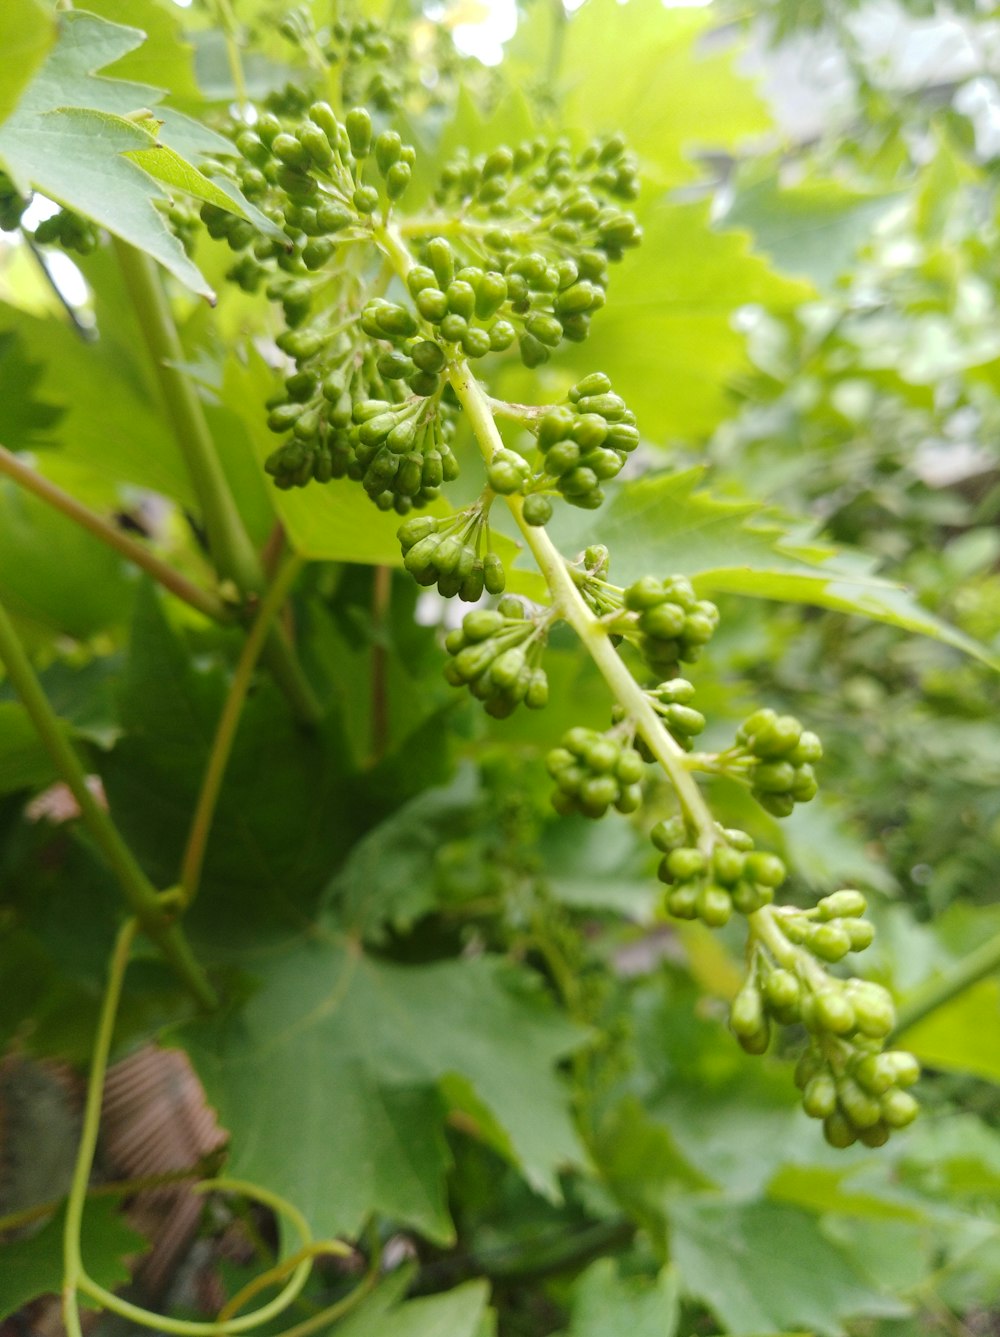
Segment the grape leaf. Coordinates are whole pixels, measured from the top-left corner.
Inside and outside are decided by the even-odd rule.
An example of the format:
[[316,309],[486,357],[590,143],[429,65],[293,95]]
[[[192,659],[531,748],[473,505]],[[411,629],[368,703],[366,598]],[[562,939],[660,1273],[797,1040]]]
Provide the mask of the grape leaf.
[[734,1337],[750,1337],[754,1334],[806,1330],[825,1337],[840,1337],[844,1320],[854,1316],[901,1317],[908,1312],[907,1306],[876,1292],[819,1229],[814,1218],[796,1208],[763,1202],[741,1203],[695,1198],[676,1200],[672,1208],[674,1257],[685,1292],[703,1300]]
[[680,472],[650,474],[619,487],[598,519],[563,508],[549,530],[566,552],[597,542],[606,543],[613,554],[612,577],[623,587],[650,571],[690,576],[700,594],[730,593],[824,607],[865,617],[942,641],[995,666],[998,661],[986,648],[921,607],[906,588],[873,574],[870,560],[823,544],[795,539],[769,516],[764,506],[757,502],[724,500],[697,489],[705,471],[699,467]]
[[56,777],[56,769],[23,707],[18,702],[0,701],[0,796],[18,791],[37,787]]
[[222,1124],[231,1131],[231,1168],[286,1195],[304,1211],[316,1233],[355,1233],[372,1210],[403,1220],[440,1242],[453,1236],[442,1193],[447,1154],[442,1140],[440,1091],[447,1078],[453,1099],[465,1083],[506,1134],[507,1152],[535,1188],[556,1197],[555,1171],[580,1155],[553,1063],[580,1043],[582,1032],[534,999],[508,988],[504,964],[489,956],[407,967],[369,957],[357,943],[317,925],[308,935],[246,955],[245,965],[257,987],[240,1011],[190,1027],[183,1037]]
[[767,255],[780,273],[806,278],[820,290],[828,290],[851,265],[859,247],[870,240],[874,229],[884,216],[899,204],[899,195],[872,195],[851,190],[834,181],[806,181],[793,189],[781,190],[773,177],[767,177],[739,190],[723,221],[727,227],[747,229],[752,235],[754,249]]
[[[145,34],[78,10],[59,14],[59,39],[0,131],[0,160],[22,189],[33,188],[81,214],[155,258],[188,287],[211,299],[212,291],[152,203],[163,195],[148,172],[152,166],[165,181],[189,192],[197,182],[199,197],[227,201],[227,206],[270,231],[270,225],[234,191],[223,191],[190,165],[184,174],[177,166],[175,150],[156,153],[158,138],[144,122],[162,93],[145,85],[101,77],[94,73],[140,46]],[[169,138],[169,125],[178,123],[173,112],[160,133]],[[143,168],[128,158],[138,152]]]
[[488,1282],[477,1280],[453,1288],[442,1294],[423,1297],[400,1304],[391,1304],[393,1291],[385,1284],[335,1329],[338,1337],[478,1337],[484,1331],[483,1324],[489,1317],[487,1306],[489,1294]]
[[57,29],[55,19],[38,0],[9,0],[0,11],[0,49],[3,53],[3,59],[0,63],[0,124],[10,114],[55,40]]
[[[65,1213],[64,1207],[36,1235],[4,1244],[4,1267],[0,1276],[0,1318],[5,1318],[39,1295],[61,1292],[63,1276],[62,1241]],[[123,1220],[117,1204],[107,1199],[92,1199],[85,1204],[81,1236],[83,1243],[83,1261],[89,1276],[100,1285],[111,1289],[129,1280],[129,1272],[123,1261],[125,1257],[139,1255],[148,1247],[147,1241]],[[82,1306],[89,1303],[85,1296],[80,1296]]]
[[926,1064],[951,1071],[968,1072],[995,1082],[1000,1081],[1000,980],[993,978],[980,981],[937,1009],[903,1034],[902,1042]]
[[734,316],[740,307],[758,302],[778,314],[811,296],[811,285],[777,275],[760,256],[753,254],[748,234],[711,228],[707,203],[675,204],[658,201],[638,212],[646,239],[611,275],[608,306],[596,315],[587,343],[567,353],[579,373],[603,369],[638,416],[638,425],[648,439],[661,444],[671,436],[692,437],[709,431],[732,410],[727,388],[731,380],[748,366],[743,335],[734,328]]
[[679,1285],[675,1268],[664,1268],[651,1283],[640,1278],[622,1278],[614,1260],[606,1257],[591,1265],[578,1280],[573,1289],[572,1321],[566,1337],[653,1337],[674,1337],[679,1323]]
[[710,13],[688,8],[665,9],[657,0],[631,0],[623,5],[612,0],[591,0],[569,18],[560,65],[568,92],[563,114],[569,122],[592,132],[623,131],[655,181],[661,185],[674,185],[700,174],[690,161],[692,148],[730,149],[770,128],[770,116],[750,82],[733,71],[736,43],[713,51],[699,50],[699,41],[716,21]]

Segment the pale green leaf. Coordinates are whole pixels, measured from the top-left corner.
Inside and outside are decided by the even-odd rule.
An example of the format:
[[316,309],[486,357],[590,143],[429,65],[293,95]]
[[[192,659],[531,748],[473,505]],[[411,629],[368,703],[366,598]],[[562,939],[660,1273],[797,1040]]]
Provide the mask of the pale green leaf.
[[317,1233],[356,1233],[371,1210],[401,1219],[440,1242],[452,1237],[442,1189],[447,1156],[442,1137],[442,1109],[435,1118],[436,1087],[452,1074],[466,1082],[503,1130],[526,1176],[537,1189],[555,1195],[557,1167],[580,1157],[564,1094],[552,1064],[581,1042],[581,1032],[542,1004],[510,989],[501,962],[485,957],[406,967],[368,957],[356,942],[315,929],[309,937],[247,957],[246,966],[258,986],[241,1010],[192,1029],[185,1039],[212,1102],[232,1136],[231,1171],[265,1184],[296,1201]]
[[586,1270],[574,1286],[571,1324],[566,1337],[675,1337],[679,1319],[679,1286],[676,1269],[665,1267],[653,1280],[620,1277],[614,1259],[601,1259]]
[[927,1065],[953,1071],[971,1073],[994,1082],[1000,1082],[1000,979],[992,978],[980,981],[937,1009],[902,1035],[901,1042]]
[[811,1216],[793,1207],[760,1202],[743,1204],[707,1199],[677,1200],[672,1210],[673,1254],[685,1292],[704,1301],[733,1337],[803,1329],[824,1337],[839,1337],[846,1319],[859,1316],[902,1316],[907,1307],[876,1292],[838,1249],[828,1242]]
[[56,769],[22,705],[12,701],[0,701],[0,796],[26,789],[35,788],[56,777]]
[[612,578],[624,586],[650,572],[688,575],[702,594],[726,593],[814,605],[862,616],[942,641],[991,664],[996,662],[988,650],[921,607],[907,589],[872,574],[870,560],[823,545],[796,540],[770,518],[759,503],[718,499],[698,489],[704,470],[696,468],[676,473],[650,474],[619,487],[597,517],[563,508],[550,530],[567,553],[595,542],[606,543],[613,554]]
[[[3,1244],[3,1268],[0,1272],[0,1319],[10,1315],[40,1295],[61,1293],[63,1278],[62,1240],[65,1213],[64,1207],[37,1233],[30,1237]],[[129,1272],[124,1260],[141,1254],[149,1247],[146,1239],[125,1223],[117,1203],[99,1198],[88,1201],[85,1206],[81,1233],[83,1262],[90,1277],[100,1285],[113,1288],[129,1281]],[[86,1297],[81,1295],[81,1304],[87,1307]]]
[[0,124],[4,121],[13,109],[55,40],[57,31],[54,16],[37,0],[7,0],[0,10],[0,111]]
[[691,160],[698,149],[732,149],[770,128],[770,117],[749,81],[734,72],[734,58],[740,50],[734,41],[711,51],[700,45],[715,19],[707,9],[666,8],[655,0],[631,0],[623,5],[611,0],[589,0],[568,22],[559,66],[567,94],[563,113],[569,121],[592,133],[623,131],[656,182],[672,185],[699,175]]
[[336,1337],[477,1337],[488,1311],[489,1286],[485,1281],[477,1280],[456,1287],[441,1294],[423,1297],[396,1305],[387,1304],[385,1299],[378,1291],[344,1322],[336,1326]]
[[859,248],[869,241],[877,225],[899,202],[899,195],[871,195],[852,190],[834,181],[807,181],[791,189],[782,190],[774,177],[770,175],[739,191],[723,220],[728,227],[745,228],[752,234],[754,250],[765,253],[779,272],[807,279],[819,290],[829,289],[851,265]]
[[658,203],[639,212],[646,239],[611,274],[607,307],[595,316],[588,342],[566,353],[580,373],[602,368],[637,415],[639,428],[649,440],[662,445],[673,437],[693,438],[708,432],[732,410],[727,384],[748,367],[744,338],[733,326],[739,307],[758,303],[778,313],[811,296],[812,286],[776,275],[761,257],[753,254],[747,234],[711,228],[708,205]]

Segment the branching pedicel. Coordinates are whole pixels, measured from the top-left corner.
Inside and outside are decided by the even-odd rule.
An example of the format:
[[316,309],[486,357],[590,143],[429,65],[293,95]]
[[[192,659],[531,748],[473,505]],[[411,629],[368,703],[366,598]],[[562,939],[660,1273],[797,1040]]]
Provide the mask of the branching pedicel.
[[[557,811],[599,818],[611,807],[628,814],[640,809],[646,766],[660,764],[677,793],[680,814],[653,827],[668,914],[720,927],[740,913],[748,924],[746,979],[731,1007],[731,1027],[743,1049],[758,1054],[767,1049],[774,1026],[803,1026],[807,1045],[795,1071],[804,1104],[834,1146],[880,1145],[918,1113],[909,1088],[919,1071],[910,1054],[883,1049],[895,1023],[891,997],[879,985],[833,975],[827,967],[872,942],[862,893],[840,890],[807,911],[772,903],[787,874],[778,856],[755,850],[748,834],[718,826],[692,776],[694,770],[736,777],[775,817],[814,797],[821,742],[792,718],[761,709],[744,722],[732,747],[716,755],[691,751],[704,722],[679,665],[696,661],[716,630],[719,612],[682,577],[649,575],[622,589],[609,581],[610,555],[598,545],[570,563],[543,531],[557,501],[594,510],[640,438],[634,417],[604,374],[593,371],[554,406],[494,406],[469,363],[516,346],[528,368],[544,363],[565,339],[581,342],[606,298],[610,266],[642,238],[626,206],[638,191],[636,165],[620,136],[602,139],[575,153],[567,143],[535,141],[446,165],[429,212],[407,217],[397,206],[410,184],[416,153],[391,129],[376,135],[368,111],[356,107],[341,120],[325,102],[305,107],[290,93],[234,133],[237,156],[219,167],[286,233],[286,246],[256,234],[250,224],[208,205],[201,212],[210,232],[239,252],[229,279],[282,304],[287,327],[277,344],[294,364],[270,409],[269,426],[284,439],[265,463],[277,486],[286,489],[345,477],[359,482],[378,508],[406,516],[399,530],[404,566],[420,584],[476,604],[484,593],[502,596],[494,608],[476,607],[446,639],[448,681],[468,688],[495,717],[546,705],[544,654],[549,628],[563,619],[577,632],[612,690],[615,705],[608,731],[572,728],[547,757]],[[491,544],[489,512],[503,496],[550,587],[550,604],[538,608],[506,593],[503,562]],[[419,513],[459,472],[451,442],[463,411],[485,459],[486,484],[474,504],[444,518]],[[494,407],[535,439],[529,453],[507,448],[496,425]],[[651,685],[641,686],[617,651],[624,641],[646,662]]]

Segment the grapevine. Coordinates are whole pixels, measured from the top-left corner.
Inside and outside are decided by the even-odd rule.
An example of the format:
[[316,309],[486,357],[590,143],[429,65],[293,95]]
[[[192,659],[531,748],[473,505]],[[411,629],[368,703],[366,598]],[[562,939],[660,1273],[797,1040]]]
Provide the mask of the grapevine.
[[[571,729],[546,757],[557,811],[599,818],[612,808],[640,819],[651,766],[659,766],[676,793],[680,814],[652,826],[666,914],[720,928],[738,914],[746,923],[746,977],[731,1007],[730,1028],[745,1051],[763,1054],[778,1027],[803,1027],[807,1044],[795,1071],[804,1106],[833,1146],[879,1145],[915,1118],[916,1060],[887,1046],[895,1024],[892,999],[882,987],[828,969],[873,940],[862,894],[840,890],[806,911],[775,902],[787,874],[776,854],[755,850],[748,834],[718,825],[692,772],[730,775],[776,818],[815,797],[822,742],[796,719],[763,707],[744,721],[731,748],[716,754],[693,753],[693,739],[705,726],[694,686],[678,672],[702,657],[719,623],[718,609],[681,576],[654,572],[622,588],[612,583],[613,553],[595,544],[578,561],[558,550],[544,529],[560,504],[596,510],[641,439],[636,417],[600,370],[578,380],[561,403],[506,407],[521,433],[508,445],[479,365],[513,348],[529,369],[555,357],[563,340],[581,342],[613,291],[612,266],[643,239],[628,204],[639,192],[637,165],[621,135],[612,135],[575,150],[567,140],[535,140],[449,161],[440,171],[431,211],[408,217],[403,207],[417,153],[391,126],[379,130],[363,105],[339,115],[323,101],[261,114],[252,128],[232,126],[234,153],[217,166],[282,229],[287,242],[278,244],[212,205],[201,210],[208,231],[238,254],[228,277],[280,304],[287,326],[276,342],[288,361],[283,390],[270,404],[268,426],[282,439],[264,466],[280,489],[354,480],[378,508],[399,513],[402,565],[419,584],[479,606],[445,639],[447,681],[470,691],[495,718],[546,704],[545,646],[552,626],[566,621],[592,656],[613,694],[609,730]],[[490,539],[490,512],[506,503],[549,587],[548,603],[530,604],[504,593],[508,574]],[[445,517],[418,513],[443,500],[460,467],[451,445],[465,420],[480,450],[485,477],[477,501]]]

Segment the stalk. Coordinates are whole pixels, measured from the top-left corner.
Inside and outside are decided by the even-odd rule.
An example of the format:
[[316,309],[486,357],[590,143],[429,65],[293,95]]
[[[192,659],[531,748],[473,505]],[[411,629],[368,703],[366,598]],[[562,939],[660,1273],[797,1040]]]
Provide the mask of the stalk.
[[[233,581],[244,595],[261,594],[265,587],[264,573],[255,549],[244,526],[220,462],[202,407],[188,377],[180,369],[184,354],[168,302],[152,260],[133,248],[115,239],[114,243],[127,287],[147,345],[171,427],[189,473],[205,524],[209,546],[220,573]],[[316,726],[324,714],[289,642],[279,628],[271,628],[264,659],[302,724]]]
[[232,620],[233,612],[218,596],[197,586],[129,535],[30,467],[4,447],[0,445],[0,472],[114,549],[176,596],[206,616],[220,623]]
[[176,908],[166,902],[151,884],[107,811],[94,797],[87,784],[85,769],[44,693],[4,607],[0,603],[0,659],[41,740],[80,808],[81,818],[112,869],[128,903],[145,933],[155,942],[173,969],[204,1007],[212,1010],[217,1004],[215,994],[194,955],[180,926],[174,919]]

